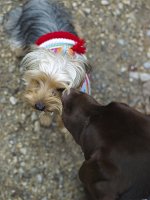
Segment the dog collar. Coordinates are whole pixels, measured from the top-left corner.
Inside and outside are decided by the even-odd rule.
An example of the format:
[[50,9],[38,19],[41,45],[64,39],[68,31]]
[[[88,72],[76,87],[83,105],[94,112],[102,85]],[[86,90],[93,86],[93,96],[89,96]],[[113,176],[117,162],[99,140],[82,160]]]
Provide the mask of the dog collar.
[[[55,53],[62,53],[72,55],[78,54],[82,55],[85,54],[86,51],[85,42],[84,40],[71,33],[62,31],[60,32],[56,32],[48,33],[42,36],[37,40],[36,40],[35,44],[39,46],[50,50],[54,52]],[[80,91],[81,91],[90,95],[91,93],[90,81],[88,75],[86,74],[85,78],[82,84],[81,83]]]
[[80,91],[88,94],[91,95],[91,88],[89,76],[90,75],[86,74],[85,78],[81,86]]

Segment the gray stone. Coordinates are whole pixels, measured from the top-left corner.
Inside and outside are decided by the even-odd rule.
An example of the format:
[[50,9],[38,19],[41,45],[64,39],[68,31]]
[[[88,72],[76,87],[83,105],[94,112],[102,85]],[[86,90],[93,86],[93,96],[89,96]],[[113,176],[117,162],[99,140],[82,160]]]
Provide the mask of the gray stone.
[[37,182],[41,184],[43,181],[43,175],[42,174],[38,174],[36,177]]
[[11,101],[9,102],[13,105],[16,105],[18,101],[15,97],[11,96],[9,100]]
[[25,155],[27,153],[27,149],[26,148],[22,148],[21,147],[20,152]]
[[150,37],[150,28],[148,31],[147,29],[146,35]]
[[146,73],[136,72],[129,72],[129,76],[130,78],[138,80],[139,79],[144,82],[150,80],[150,74]]
[[1,97],[0,99],[0,103],[6,103],[6,98],[5,97]]
[[48,200],[48,198],[46,197],[44,197],[40,200]]
[[37,121],[37,116],[36,112],[32,112],[31,116],[31,120],[33,123],[36,119]]
[[107,6],[107,4],[108,6],[110,2],[107,0],[101,0],[101,5]]
[[143,65],[145,69],[150,69],[150,61],[146,62],[143,64]]
[[35,121],[34,126],[34,132],[36,132],[40,131],[40,125],[39,121]]
[[126,42],[124,39],[118,39],[118,43],[123,46],[127,43]]

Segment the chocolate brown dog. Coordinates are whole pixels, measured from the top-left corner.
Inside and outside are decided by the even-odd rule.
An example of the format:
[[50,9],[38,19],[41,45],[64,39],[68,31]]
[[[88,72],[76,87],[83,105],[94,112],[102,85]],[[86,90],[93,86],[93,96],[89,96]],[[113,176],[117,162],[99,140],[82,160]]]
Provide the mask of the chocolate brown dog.
[[79,171],[79,176],[87,191],[89,200],[138,200],[147,199],[150,195],[150,117],[140,113],[127,105],[122,103],[113,102],[105,106],[98,104],[93,98],[88,95],[72,89],[69,95],[65,92],[62,98],[63,106],[63,112],[62,117],[65,125],[75,140],[81,147],[84,153],[85,159]]

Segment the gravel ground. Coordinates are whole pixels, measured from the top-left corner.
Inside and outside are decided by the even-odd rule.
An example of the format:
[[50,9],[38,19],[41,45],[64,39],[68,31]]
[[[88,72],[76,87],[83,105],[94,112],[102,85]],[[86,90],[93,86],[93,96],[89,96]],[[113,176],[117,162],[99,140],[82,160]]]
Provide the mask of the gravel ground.
[[[22,3],[22,0],[0,0],[0,200],[84,200],[84,194],[83,189],[78,177],[78,170],[83,160],[83,156],[80,149],[74,142],[71,136],[66,137],[60,133],[55,124],[50,128],[45,128],[40,126],[37,112],[35,112],[25,104],[22,98],[23,87],[23,83],[21,79],[22,73],[18,66],[18,62],[9,47],[8,40],[3,29],[3,17],[11,8]],[[150,13],[150,0],[78,0],[62,0],[71,11],[75,21],[78,25],[79,34],[87,41],[88,53],[88,57],[94,68],[92,76],[92,94],[98,101],[105,104],[113,100],[125,102],[143,112],[150,114]]]

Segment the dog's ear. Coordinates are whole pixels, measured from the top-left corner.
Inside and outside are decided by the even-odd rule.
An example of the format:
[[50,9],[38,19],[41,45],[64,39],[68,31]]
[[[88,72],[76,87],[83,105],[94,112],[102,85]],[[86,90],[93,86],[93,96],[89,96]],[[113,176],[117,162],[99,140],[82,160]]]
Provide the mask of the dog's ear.
[[86,73],[89,74],[90,74],[93,68],[93,67],[89,61],[85,61],[87,62],[83,65],[85,65]]
[[85,160],[82,165],[79,171],[79,177],[82,182],[86,184],[92,182],[90,183],[95,182],[96,182],[100,179],[102,178],[98,172],[99,172],[99,166],[97,160],[92,161],[90,160],[86,161],[88,160]]
[[93,183],[93,184],[97,183],[97,185],[100,181],[100,185],[102,181],[106,182],[106,180],[108,180],[117,175],[118,171],[115,165],[112,163],[106,158],[101,157],[101,150],[97,151],[92,155],[90,159],[84,161],[79,171],[79,177],[81,181],[87,185]]

